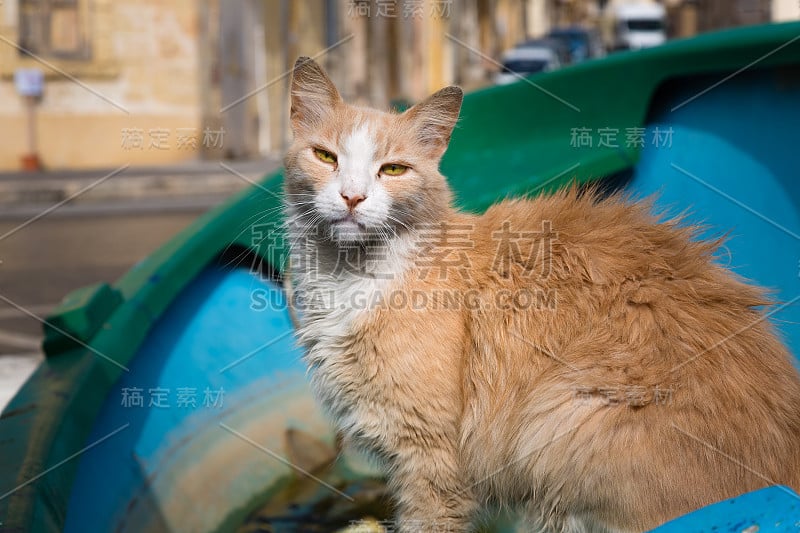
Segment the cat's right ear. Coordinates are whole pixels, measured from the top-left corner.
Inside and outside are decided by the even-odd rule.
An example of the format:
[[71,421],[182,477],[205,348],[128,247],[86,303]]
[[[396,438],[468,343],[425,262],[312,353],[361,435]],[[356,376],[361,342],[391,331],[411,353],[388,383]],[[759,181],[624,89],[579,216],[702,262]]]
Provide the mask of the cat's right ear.
[[299,57],[294,65],[291,86],[291,107],[290,114],[292,127],[295,132],[306,130],[311,131],[321,124],[336,105],[342,101],[341,97],[333,83],[315,61],[308,57]]
[[404,115],[410,122],[413,130],[416,134],[418,143],[428,149],[433,157],[441,157],[447,149],[452,132],[458,119],[463,98],[463,90],[455,85],[440,90],[432,95],[422,102],[405,111]]

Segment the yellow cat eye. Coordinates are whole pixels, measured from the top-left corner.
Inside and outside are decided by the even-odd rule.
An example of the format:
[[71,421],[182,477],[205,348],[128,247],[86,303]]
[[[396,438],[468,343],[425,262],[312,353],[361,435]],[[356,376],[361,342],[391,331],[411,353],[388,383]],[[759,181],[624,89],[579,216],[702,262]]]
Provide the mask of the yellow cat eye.
[[407,171],[409,167],[400,164],[393,163],[381,166],[380,172],[386,175],[391,176],[399,176],[403,174]]
[[332,154],[332,153],[320,148],[314,148],[313,151],[316,157],[321,161],[331,164],[337,164],[337,159],[336,155]]

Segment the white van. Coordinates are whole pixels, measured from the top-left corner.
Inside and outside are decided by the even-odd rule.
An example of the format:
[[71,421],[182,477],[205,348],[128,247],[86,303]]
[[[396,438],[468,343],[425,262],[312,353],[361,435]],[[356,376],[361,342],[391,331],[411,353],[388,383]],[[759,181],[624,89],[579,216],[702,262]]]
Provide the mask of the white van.
[[614,41],[613,48],[617,50],[624,49],[634,50],[656,46],[664,43],[667,39],[665,26],[666,18],[666,12],[663,5],[652,3],[632,3],[613,6]]

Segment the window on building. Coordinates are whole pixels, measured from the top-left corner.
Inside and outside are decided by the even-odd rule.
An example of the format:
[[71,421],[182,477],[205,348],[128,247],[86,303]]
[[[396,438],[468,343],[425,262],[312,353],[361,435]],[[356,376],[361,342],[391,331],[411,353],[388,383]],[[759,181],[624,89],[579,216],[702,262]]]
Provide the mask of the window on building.
[[32,53],[39,56],[60,59],[89,59],[90,51],[89,43],[85,32],[84,13],[82,9],[86,5],[78,0],[19,0],[19,21],[21,54]]

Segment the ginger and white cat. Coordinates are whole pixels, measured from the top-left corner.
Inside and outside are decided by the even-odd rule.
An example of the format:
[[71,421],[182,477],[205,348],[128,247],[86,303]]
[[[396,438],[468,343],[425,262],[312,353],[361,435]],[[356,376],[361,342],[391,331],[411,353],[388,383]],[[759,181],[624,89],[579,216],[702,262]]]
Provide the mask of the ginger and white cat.
[[533,529],[545,531],[642,531],[710,503],[775,483],[800,489],[800,380],[785,346],[777,339],[759,306],[769,303],[762,291],[742,282],[712,260],[716,244],[697,240],[695,230],[650,214],[652,205],[570,189],[551,196],[505,201],[476,216],[453,209],[449,187],[437,168],[461,109],[462,91],[448,86],[402,114],[348,106],[319,66],[305,57],[296,63],[291,89],[291,120],[295,139],[285,157],[287,211],[292,247],[292,278],[303,305],[299,338],[304,347],[314,390],[346,439],[384,459],[395,498],[399,531],[469,531],[482,510],[500,506],[520,508]]

